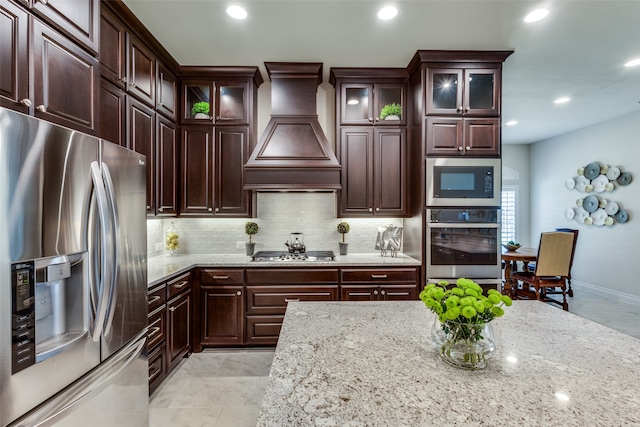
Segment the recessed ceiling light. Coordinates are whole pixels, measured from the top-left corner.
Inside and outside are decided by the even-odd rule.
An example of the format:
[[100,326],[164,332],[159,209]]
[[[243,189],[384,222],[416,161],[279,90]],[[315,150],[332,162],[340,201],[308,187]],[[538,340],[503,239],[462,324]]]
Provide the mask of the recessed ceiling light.
[[513,126],[518,124],[519,123],[515,120],[510,120],[505,123],[506,126]]
[[245,9],[240,6],[235,5],[231,5],[233,6],[229,6],[226,10],[226,13],[233,18],[239,20],[244,19],[247,17],[247,13]]
[[570,98],[568,97],[561,97],[554,100],[554,103],[559,104],[565,103],[570,101]]
[[626,68],[627,67],[632,67],[640,65],[640,58],[636,58],[636,59],[631,60],[624,64]]
[[525,16],[524,21],[525,22],[529,23],[536,22],[543,19],[544,18],[548,15],[549,11],[546,9],[538,9],[531,12]]
[[377,15],[379,19],[384,20],[388,20],[392,19],[397,15],[398,11],[395,7],[391,6],[386,6],[379,10],[378,15]]

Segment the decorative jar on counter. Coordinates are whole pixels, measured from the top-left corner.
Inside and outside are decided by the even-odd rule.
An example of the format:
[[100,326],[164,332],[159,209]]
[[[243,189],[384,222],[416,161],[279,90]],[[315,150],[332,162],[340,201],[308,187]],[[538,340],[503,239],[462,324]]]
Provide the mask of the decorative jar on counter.
[[177,251],[179,247],[179,235],[178,231],[173,222],[172,221],[170,225],[167,229],[165,233],[165,247],[168,251],[169,255],[174,255]]

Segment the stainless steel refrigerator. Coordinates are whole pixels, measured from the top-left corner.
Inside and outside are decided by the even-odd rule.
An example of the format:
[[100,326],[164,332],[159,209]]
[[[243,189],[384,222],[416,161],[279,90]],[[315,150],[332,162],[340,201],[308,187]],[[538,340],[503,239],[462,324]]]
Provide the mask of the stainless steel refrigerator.
[[145,350],[147,323],[145,157],[103,140],[5,109],[0,108],[0,237],[0,277],[0,421],[2,426],[148,426],[148,362]]

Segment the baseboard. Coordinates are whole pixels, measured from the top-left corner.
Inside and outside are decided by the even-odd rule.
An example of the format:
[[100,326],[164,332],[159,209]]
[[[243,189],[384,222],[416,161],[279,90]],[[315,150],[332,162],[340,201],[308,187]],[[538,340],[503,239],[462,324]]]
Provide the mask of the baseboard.
[[609,296],[613,296],[625,301],[627,303],[635,305],[640,306],[640,297],[633,295],[613,290],[599,286],[578,281],[572,279],[572,288],[579,288],[583,287]]

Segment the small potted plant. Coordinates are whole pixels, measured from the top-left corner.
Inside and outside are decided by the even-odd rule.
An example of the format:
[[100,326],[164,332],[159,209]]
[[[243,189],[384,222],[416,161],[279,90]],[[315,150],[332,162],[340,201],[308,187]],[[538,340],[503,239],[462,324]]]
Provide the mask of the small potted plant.
[[192,107],[191,112],[193,117],[197,119],[209,119],[210,117],[209,115],[210,107],[209,103],[205,101],[201,101],[203,102],[196,102]]
[[386,104],[382,109],[380,113],[380,120],[400,120],[402,112],[402,108],[400,104],[395,103]]
[[349,233],[350,229],[349,223],[345,222],[341,222],[337,225],[337,229],[338,233],[342,234],[342,242],[339,242],[339,251],[340,255],[347,255],[348,245],[348,244],[345,240],[345,234]]
[[246,248],[246,255],[250,256],[254,254],[255,242],[252,242],[252,236],[258,233],[259,227],[257,223],[253,222],[247,222],[245,225],[245,232],[249,237],[249,242],[245,242]]

